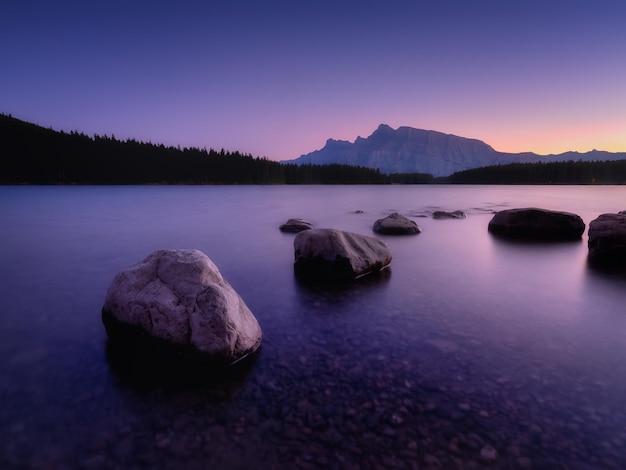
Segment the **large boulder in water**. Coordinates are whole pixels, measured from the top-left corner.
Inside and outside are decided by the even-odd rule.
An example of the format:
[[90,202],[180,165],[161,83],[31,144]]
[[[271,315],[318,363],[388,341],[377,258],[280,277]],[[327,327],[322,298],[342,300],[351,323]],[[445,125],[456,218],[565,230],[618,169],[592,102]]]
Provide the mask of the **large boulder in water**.
[[421,233],[421,230],[416,223],[405,216],[398,213],[393,213],[385,217],[376,221],[373,226],[373,231],[382,234],[395,235],[416,234]]
[[588,234],[588,258],[592,263],[615,266],[620,265],[626,267],[626,212],[615,214],[602,214],[597,218],[590,222]]
[[213,364],[224,365],[233,363],[253,352],[259,347],[262,337],[261,329],[256,319],[242,299],[222,276],[216,266],[203,252],[196,250],[158,250],[140,262],[118,273],[108,289],[102,311],[102,319],[111,342],[118,344],[146,344],[180,357],[205,360]]
[[392,257],[391,253],[386,244],[380,239],[334,229],[311,229],[299,233],[294,240],[295,261],[294,268],[296,275],[303,278],[331,281],[349,281],[370,273],[379,272],[390,264]]
[[519,208],[500,211],[494,215],[488,226],[488,231],[494,234],[512,238],[547,240],[576,240],[581,238],[586,226],[580,216],[571,213],[535,208]]

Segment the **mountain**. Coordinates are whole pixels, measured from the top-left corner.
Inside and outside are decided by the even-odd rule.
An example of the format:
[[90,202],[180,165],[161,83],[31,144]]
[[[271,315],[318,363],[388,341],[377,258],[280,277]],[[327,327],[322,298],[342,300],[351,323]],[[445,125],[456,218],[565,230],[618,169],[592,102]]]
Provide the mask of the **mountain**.
[[430,130],[424,130],[403,126],[396,130],[382,123],[368,138],[359,137],[352,143],[348,141],[328,139],[323,148],[301,156],[285,163],[308,164],[325,164],[336,163],[377,169],[384,173],[428,173],[436,177],[447,176],[455,172],[481,167],[501,164],[516,163],[572,161],[598,161],[626,159],[626,152],[614,153],[594,150],[586,153],[568,152],[556,155],[539,155],[531,152],[517,153],[498,152],[489,145],[479,140],[461,137]]

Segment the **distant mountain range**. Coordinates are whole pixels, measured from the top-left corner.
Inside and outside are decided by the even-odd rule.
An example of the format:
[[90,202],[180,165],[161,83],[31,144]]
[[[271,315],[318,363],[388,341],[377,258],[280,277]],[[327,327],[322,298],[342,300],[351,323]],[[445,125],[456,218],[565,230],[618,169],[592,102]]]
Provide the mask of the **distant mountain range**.
[[626,152],[615,153],[593,150],[585,153],[575,152],[567,152],[556,155],[541,155],[530,152],[518,153],[499,152],[482,141],[429,130],[424,130],[403,126],[396,130],[382,123],[368,138],[359,137],[352,143],[348,141],[328,139],[323,148],[301,156],[285,163],[308,164],[329,164],[334,163],[378,169],[384,173],[426,173],[437,177],[448,176],[456,172],[476,168],[501,164],[570,161],[593,161],[626,160]]

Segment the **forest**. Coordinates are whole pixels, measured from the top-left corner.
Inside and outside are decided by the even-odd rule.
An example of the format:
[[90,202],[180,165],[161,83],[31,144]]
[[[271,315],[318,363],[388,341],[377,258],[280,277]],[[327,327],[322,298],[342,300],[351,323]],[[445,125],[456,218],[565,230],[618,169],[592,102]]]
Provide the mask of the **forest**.
[[626,184],[626,160],[619,160],[615,161],[582,161],[523,163],[516,163],[477,168],[454,173],[447,178],[447,182],[451,184],[522,184],[526,185],[541,184]]
[[88,136],[82,133],[57,131],[19,120],[3,113],[0,117],[0,184],[254,184],[356,184],[427,183],[432,182],[432,176],[419,174],[389,176],[373,169],[336,164],[330,165],[305,165],[285,164],[264,158],[222,150],[170,147],[159,144],[141,142],[131,139],[121,141],[112,136]]
[[304,165],[287,164],[234,151],[172,147],[129,139],[122,141],[112,136],[88,136],[83,133],[56,131],[17,119],[5,114],[0,114],[0,184],[227,184],[231,185],[268,184],[543,184],[626,184],[626,160],[598,162],[575,161],[542,163],[517,163],[477,168],[458,172],[444,178],[435,178],[431,175],[419,173],[385,175],[376,169],[337,164],[323,165],[308,164]]

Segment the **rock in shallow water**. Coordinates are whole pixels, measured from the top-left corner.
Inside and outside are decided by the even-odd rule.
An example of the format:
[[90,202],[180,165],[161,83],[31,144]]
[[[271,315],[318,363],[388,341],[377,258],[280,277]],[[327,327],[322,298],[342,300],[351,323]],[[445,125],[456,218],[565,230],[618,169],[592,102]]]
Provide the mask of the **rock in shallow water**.
[[588,237],[589,260],[593,263],[614,266],[620,265],[626,268],[626,211],[623,215],[621,212],[617,214],[603,214],[592,221],[589,226]]
[[519,208],[500,211],[495,214],[488,226],[488,231],[494,234],[511,238],[545,240],[576,240],[581,238],[586,226],[581,217],[575,214],[536,208]]
[[107,292],[102,312],[102,319],[111,342],[149,344],[185,356],[203,359],[221,365],[230,364],[257,350],[262,338],[262,332],[257,320],[241,298],[221,275],[214,263],[203,252],[196,250],[158,250],[140,262],[118,273],[114,278]]
[[334,229],[311,229],[299,233],[294,240],[295,261],[294,266],[295,272],[299,277],[326,281],[349,281],[364,275],[380,271],[390,264],[392,257],[391,253],[386,244],[380,239]]
[[296,218],[288,219],[286,223],[281,225],[279,229],[284,232],[294,233],[298,233],[302,231],[311,229],[314,225],[312,223],[302,219]]
[[382,219],[378,219],[373,226],[373,231],[377,233],[389,235],[394,235],[417,234],[421,233],[421,230],[416,223],[405,216],[398,213],[393,213]]
[[460,210],[456,210],[451,212],[445,211],[434,211],[433,214],[433,218],[436,219],[462,219],[466,218],[466,215],[464,211]]

